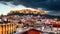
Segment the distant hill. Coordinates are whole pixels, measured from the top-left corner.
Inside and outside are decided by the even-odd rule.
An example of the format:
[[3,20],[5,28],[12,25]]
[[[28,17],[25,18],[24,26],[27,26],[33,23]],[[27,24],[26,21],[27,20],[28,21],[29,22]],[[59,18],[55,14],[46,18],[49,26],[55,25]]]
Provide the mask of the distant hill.
[[[35,13],[35,9],[33,12],[33,10],[25,9],[23,10],[19,10],[9,11],[11,12],[7,14],[10,15],[31,15],[38,16],[36,15],[44,16],[44,17],[53,19],[56,18],[60,20],[60,16],[56,15],[58,16],[46,14],[45,15],[44,10],[40,10],[39,12],[37,10]],[[38,13],[36,13],[37,11]],[[27,12],[29,13],[26,13]],[[30,13],[31,12],[33,13]]]

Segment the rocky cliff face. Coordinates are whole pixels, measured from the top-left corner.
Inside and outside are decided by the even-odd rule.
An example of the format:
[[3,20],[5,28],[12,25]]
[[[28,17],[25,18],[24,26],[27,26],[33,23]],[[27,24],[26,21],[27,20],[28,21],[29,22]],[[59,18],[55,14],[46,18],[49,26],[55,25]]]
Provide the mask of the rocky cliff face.
[[31,10],[27,9],[24,9],[20,10],[14,10],[10,11],[9,15],[10,14],[15,13],[16,14],[20,14],[18,13],[22,14],[20,13],[25,14],[41,14],[41,15],[45,14],[44,10]]

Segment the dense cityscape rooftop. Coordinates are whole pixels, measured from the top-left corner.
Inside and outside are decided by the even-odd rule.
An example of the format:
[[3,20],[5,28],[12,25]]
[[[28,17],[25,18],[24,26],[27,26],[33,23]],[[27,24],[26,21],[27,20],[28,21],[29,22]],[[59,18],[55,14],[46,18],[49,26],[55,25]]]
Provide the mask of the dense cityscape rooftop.
[[[36,10],[22,9],[22,10],[12,10],[7,15],[4,15],[3,14],[0,16],[0,26],[3,26],[3,29],[6,26],[8,29],[10,25],[11,27],[15,27],[11,29],[11,30],[14,30],[12,32],[14,32],[15,31],[16,33],[19,32],[20,30],[15,30],[19,28],[22,28],[23,29],[23,28],[27,28],[28,27],[28,30],[30,30],[30,29],[34,29],[34,28],[42,28],[41,30],[39,30],[37,29],[38,31],[47,32],[47,30],[45,31],[43,29],[47,29],[47,26],[49,27],[49,32],[52,32],[52,28],[60,28],[60,20],[58,19],[58,17],[55,16],[52,16],[45,13],[44,10],[39,10],[39,11],[36,11]],[[6,30],[4,31],[4,30],[1,31],[4,32],[3,34],[6,33],[6,31],[10,32],[11,33],[10,30]],[[53,33],[55,33],[55,31],[53,30]],[[59,30],[56,30],[56,31],[59,31]],[[8,27],[7,25],[9,25]],[[2,27],[0,27],[1,29]],[[45,28],[43,28],[44,26]],[[23,31],[24,32],[25,29]],[[20,26],[20,25],[22,25]],[[46,26],[46,27],[45,26]],[[32,28],[31,27],[32,27]],[[50,30],[51,30],[51,31]],[[1,33],[2,34],[2,33]],[[8,34],[9,34],[9,33]]]

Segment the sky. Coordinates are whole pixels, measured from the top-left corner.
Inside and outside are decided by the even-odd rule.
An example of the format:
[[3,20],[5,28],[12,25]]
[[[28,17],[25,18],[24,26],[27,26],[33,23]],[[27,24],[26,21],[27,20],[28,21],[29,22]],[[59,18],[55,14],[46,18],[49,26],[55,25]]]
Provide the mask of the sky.
[[14,10],[23,9],[29,8],[34,9],[41,9],[41,8],[47,12],[48,14],[53,15],[60,15],[60,3],[59,5],[60,1],[60,0],[0,0],[0,16],[2,14],[6,15],[10,10]]
[[12,10],[16,10],[27,9],[32,9],[34,8],[27,7],[23,5],[20,4],[18,5],[17,6],[12,4],[14,2],[12,1],[8,2],[2,1],[0,1],[0,16],[2,14],[7,15],[7,13],[8,13]]

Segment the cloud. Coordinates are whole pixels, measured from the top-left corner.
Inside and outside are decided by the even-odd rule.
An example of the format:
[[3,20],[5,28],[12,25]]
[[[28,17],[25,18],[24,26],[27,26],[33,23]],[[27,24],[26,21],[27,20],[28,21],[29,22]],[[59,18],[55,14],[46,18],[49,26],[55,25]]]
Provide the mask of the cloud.
[[12,0],[0,0],[1,1],[14,1]]
[[[29,8],[33,9],[33,8],[37,9],[40,8],[44,9],[47,13],[48,14],[54,14],[52,15],[56,14],[54,15],[58,14],[57,15],[59,14],[60,16],[60,3],[59,5],[60,1],[60,0],[15,0],[7,2],[5,1],[0,1],[0,13],[6,14],[11,10],[16,10]],[[5,13],[2,12],[3,10],[4,12]]]
[[34,8],[27,7],[21,4],[18,5],[14,5],[12,2],[14,1],[8,2],[2,1],[4,2],[0,2],[0,16],[2,14],[7,15],[7,13],[8,13],[12,10],[16,10],[27,9],[32,9]]
[[54,10],[59,11],[60,9],[60,3],[59,5],[60,1],[60,0],[37,0],[39,1],[35,0],[24,0],[22,1],[23,5],[30,7],[36,8],[40,8],[39,7],[49,10]]
[[[60,11],[60,3],[59,5],[60,1],[60,0],[11,0],[13,1],[12,4],[17,5],[21,4],[27,7],[38,8],[39,8],[39,7],[44,9],[47,10],[51,10]],[[7,1],[11,1],[9,0],[4,0]],[[4,2],[3,1],[3,3],[4,3]]]
[[3,2],[5,3],[1,2],[0,3],[0,14],[4,14],[5,15],[11,10],[16,10],[24,8],[26,8],[26,7],[22,5],[18,5],[16,6],[12,4],[10,3],[12,2]]
[[43,1],[39,0],[40,1],[34,0],[28,0],[24,1],[24,0],[22,2],[22,4],[28,7],[37,8],[37,9],[40,8],[44,8],[42,9],[46,10],[47,13],[53,15],[60,15],[60,3],[59,5],[60,1],[60,0],[41,0]]

